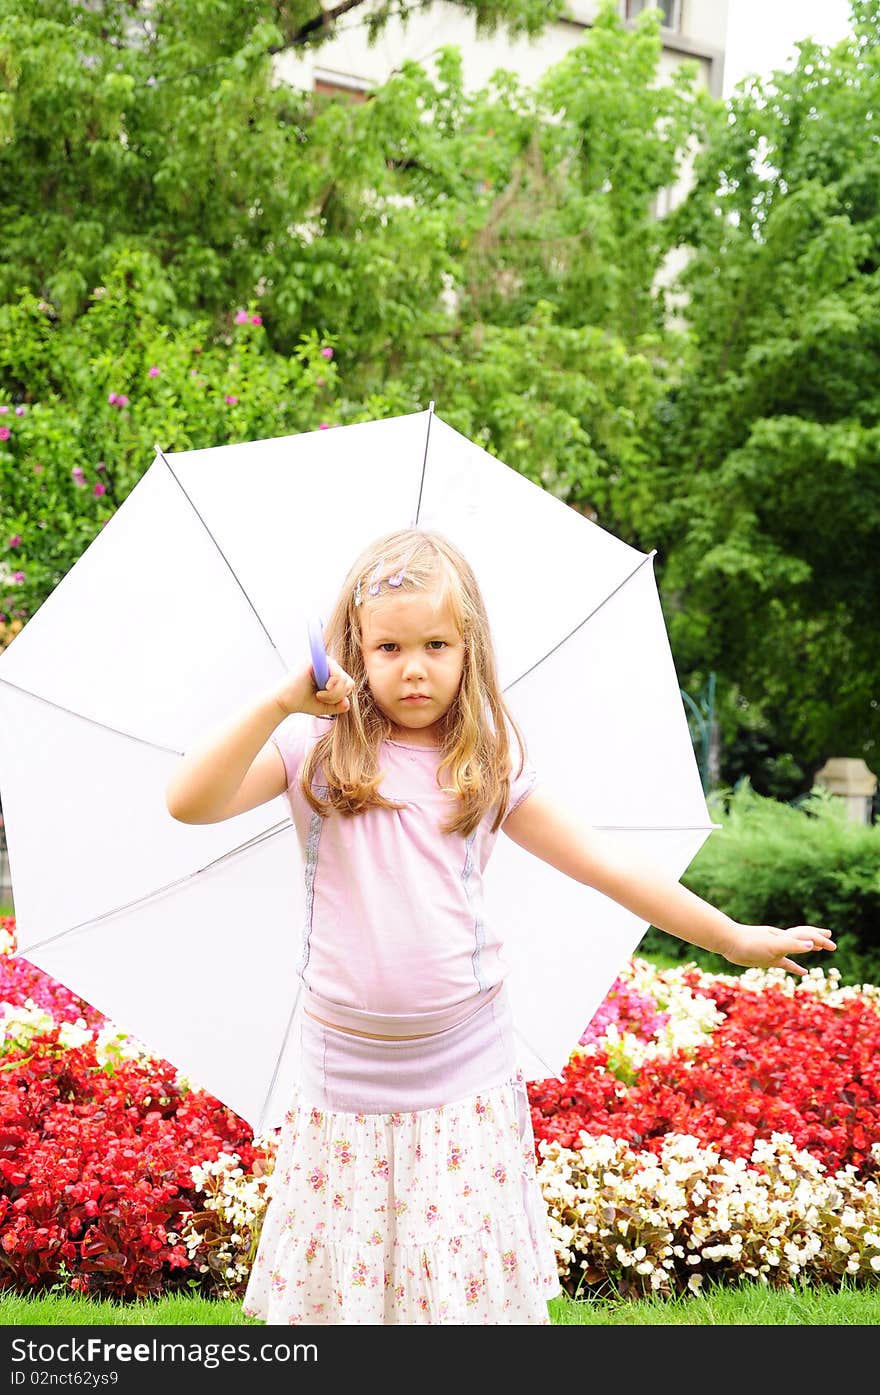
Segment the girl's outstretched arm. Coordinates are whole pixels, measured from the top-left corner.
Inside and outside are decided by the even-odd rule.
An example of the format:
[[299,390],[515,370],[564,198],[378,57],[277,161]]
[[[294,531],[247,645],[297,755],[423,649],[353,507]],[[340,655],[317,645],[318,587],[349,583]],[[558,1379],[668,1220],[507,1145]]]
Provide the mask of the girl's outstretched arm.
[[768,926],[741,925],[689,890],[668,873],[640,854],[633,855],[564,807],[553,795],[540,786],[516,808],[503,824],[503,831],[524,849],[578,881],[591,886],[630,910],[639,918],[687,942],[724,956],[732,963],[744,967],[781,967],[801,975],[807,971],[788,956],[813,950],[837,948],[827,929],[802,925],[787,929]]

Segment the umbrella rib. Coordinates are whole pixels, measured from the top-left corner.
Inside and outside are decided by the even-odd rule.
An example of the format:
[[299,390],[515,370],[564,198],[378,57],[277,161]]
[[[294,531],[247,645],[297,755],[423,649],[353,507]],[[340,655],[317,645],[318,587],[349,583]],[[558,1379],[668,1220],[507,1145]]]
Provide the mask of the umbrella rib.
[[299,983],[280,1047],[275,1062],[270,1082],[263,1103],[255,1130],[256,1135],[263,1132],[267,1111],[271,1101],[281,1063],[285,1052],[301,994],[302,986],[302,979]]
[[721,829],[722,825],[714,823],[706,825],[603,825],[597,824],[591,826],[600,831],[645,832],[708,832]]
[[434,413],[434,403],[432,400],[429,405],[425,443],[419,487],[418,499],[415,516],[412,526],[416,527],[418,523],[421,506],[426,470],[430,437],[431,425]]
[[162,752],[179,756],[184,753],[160,743],[148,739],[83,714],[53,701],[0,676],[0,683],[22,694],[86,723]]
[[215,868],[236,855],[252,850],[267,839],[292,826],[289,817],[218,857],[209,863],[148,893],[67,928],[48,938],[29,944],[23,953],[27,955],[32,949],[40,949],[85,928],[95,926],[108,919],[154,900],[168,892]]
[[170,474],[192,509],[226,566],[230,575],[237,586],[276,655],[284,671],[288,671],[289,667],[248,594],[215,536],[171,465],[160,446],[154,446],[158,456],[164,463]]
[[618,584],[608,595],[565,636],[558,643],[515,679],[506,686],[504,691],[508,692],[526,677],[563,645],[590,620],[657,554],[654,548],[650,553],[646,554],[634,569],[626,576]]
[[519,1028],[515,1026],[514,1030],[524,1044],[542,1064],[545,1068],[547,1072],[546,1079],[555,1078],[558,1080],[562,1078],[559,1072],[550,1065],[532,1043]]

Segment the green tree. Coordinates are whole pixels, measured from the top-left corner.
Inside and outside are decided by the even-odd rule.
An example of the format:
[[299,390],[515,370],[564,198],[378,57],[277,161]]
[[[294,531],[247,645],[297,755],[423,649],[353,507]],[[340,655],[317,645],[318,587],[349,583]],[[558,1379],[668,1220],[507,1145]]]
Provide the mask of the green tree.
[[[78,6],[9,7],[0,2],[0,55],[9,73],[7,167],[11,215],[0,275],[5,322],[0,351],[0,405],[21,412],[0,444],[0,525],[7,536],[5,613],[24,621],[150,462],[154,440],[173,450],[422,408],[433,398],[446,419],[558,494],[628,536],[647,464],[642,438],[662,386],[664,314],[650,290],[666,244],[652,209],[657,190],[671,177],[694,120],[693,71],[659,94],[653,91],[661,49],[656,18],[628,31],[609,3],[585,42],[533,93],[502,71],[483,93],[464,91],[460,55],[448,49],[432,74],[411,63],[358,105],[273,86],[268,55],[279,38],[260,7],[158,6],[143,33],[126,27],[124,9],[107,7],[104,26]],[[245,306],[263,321],[244,370],[236,317]],[[335,351],[333,384],[314,359],[322,348]]]
[[[308,293],[301,286],[323,286],[344,314],[347,277],[364,271],[355,257],[343,258],[337,279],[337,248],[332,237],[313,246],[313,229],[332,221],[339,182],[370,187],[380,150],[351,139],[343,112],[274,80],[273,59],[283,51],[318,45],[331,37],[339,20],[362,8],[368,33],[375,38],[394,13],[406,17],[419,6],[406,0],[368,5],[358,0],[323,9],[318,0],[159,0],[151,5],[111,0],[88,6],[65,0],[0,0],[0,172],[8,195],[0,267],[0,300],[25,287],[54,301],[67,319],[85,311],[91,287],[102,283],[117,249],[139,248],[157,259],[160,269],[153,292],[156,312],[174,321],[195,313],[219,314],[265,287],[281,332],[296,336]],[[562,0],[463,0],[480,29],[533,34],[562,11]],[[411,292],[397,288],[405,303],[416,303],[425,290],[413,274]]]
[[726,695],[722,709],[728,741],[749,731],[794,756],[806,781],[829,754],[861,755],[877,766],[880,656],[878,548],[880,544],[880,146],[876,129],[880,68],[880,7],[873,0],[854,6],[857,37],[828,50],[802,42],[797,63],[765,82],[748,80],[707,130],[691,195],[672,218],[689,258],[681,283],[688,298],[686,351],[661,407],[662,455],[656,483],[666,502],[653,516],[664,559],[661,582],[679,671],[696,684],[713,668]]

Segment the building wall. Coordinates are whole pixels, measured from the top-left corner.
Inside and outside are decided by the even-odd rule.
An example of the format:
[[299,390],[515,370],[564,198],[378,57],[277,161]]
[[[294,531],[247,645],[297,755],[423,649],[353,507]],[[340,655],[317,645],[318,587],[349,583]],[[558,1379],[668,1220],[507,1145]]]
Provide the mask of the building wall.
[[[406,60],[415,60],[429,69],[434,55],[445,46],[455,45],[461,52],[465,87],[473,91],[485,86],[498,68],[515,72],[527,86],[533,84],[571,49],[582,42],[599,9],[598,0],[569,0],[570,20],[555,22],[534,39],[512,39],[501,31],[490,37],[477,35],[473,17],[451,0],[437,0],[414,15],[406,26],[392,20],[373,46],[367,44],[363,14],[357,9],[341,20],[336,36],[313,54],[302,57],[287,53],[276,58],[276,78],[301,88],[350,94],[356,100],[373,86],[382,84]],[[664,45],[659,67],[661,76],[671,74],[682,61],[696,62],[700,81],[718,98],[722,96],[729,0],[672,0],[667,8],[674,26],[660,29]],[[654,208],[661,217],[683,199],[691,184],[692,150],[684,159],[675,184],[661,193]],[[686,257],[676,250],[667,259],[658,276],[658,284],[666,284],[678,273]],[[625,19],[651,0],[619,0],[621,14]]]
[[[583,40],[585,29],[595,20],[597,0],[570,0],[571,20],[555,22],[534,40],[513,39],[500,32],[491,37],[477,36],[473,17],[450,0],[438,0],[413,16],[405,27],[398,19],[391,22],[374,45],[368,46],[362,11],[356,10],[341,20],[335,37],[314,53],[303,57],[289,53],[279,55],[275,63],[278,79],[299,87],[363,91],[386,80],[408,58],[429,67],[433,56],[444,46],[454,45],[461,50],[465,85],[473,91],[485,85],[495,70],[503,68],[517,73],[526,84],[533,84],[545,71]],[[721,96],[729,0],[678,0],[676,29],[663,29],[664,51],[660,70],[667,73],[684,60],[696,61],[702,82],[716,95]],[[641,0],[620,0],[621,14],[626,15],[628,6]]]

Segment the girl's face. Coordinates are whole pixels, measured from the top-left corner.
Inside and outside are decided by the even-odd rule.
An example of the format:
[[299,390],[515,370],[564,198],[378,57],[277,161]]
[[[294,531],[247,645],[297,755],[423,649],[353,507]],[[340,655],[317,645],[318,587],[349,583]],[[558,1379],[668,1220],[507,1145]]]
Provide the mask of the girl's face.
[[431,593],[408,592],[395,596],[384,595],[361,606],[362,651],[368,681],[375,703],[392,724],[392,738],[411,745],[436,746],[440,744],[439,723],[458,693],[464,665],[465,646],[445,602],[442,607]]

